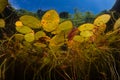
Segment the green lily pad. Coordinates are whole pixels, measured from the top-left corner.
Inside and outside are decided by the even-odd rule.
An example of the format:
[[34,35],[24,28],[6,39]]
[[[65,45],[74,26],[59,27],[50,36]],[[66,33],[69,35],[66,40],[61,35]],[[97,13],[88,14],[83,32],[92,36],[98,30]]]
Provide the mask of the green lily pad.
[[79,42],[83,42],[84,40],[84,38],[83,37],[79,35],[75,35],[73,38],[74,41]]
[[85,23],[87,24],[80,25],[78,28],[79,31],[92,30],[96,27],[96,26],[90,23]]
[[91,37],[93,34],[93,32],[91,31],[83,31],[79,34],[83,37]]
[[34,33],[29,33],[25,35],[24,38],[27,42],[33,42],[35,40],[34,35]]
[[40,20],[39,20],[36,18],[32,16],[27,15],[23,15],[25,16],[20,17],[20,20],[24,25],[34,29],[38,29],[41,28]]
[[63,34],[59,34],[54,36],[53,36],[51,40],[50,41],[50,46],[60,46],[64,44],[65,39]]
[[21,33],[24,34],[25,34],[29,33],[33,31],[32,29],[26,26],[22,26],[20,27],[16,27],[16,30]]
[[35,40],[39,40],[39,38],[44,37],[46,36],[45,32],[41,31],[39,31],[35,33]]
[[55,10],[50,10],[46,12],[43,16],[41,22],[41,24],[44,30],[48,32],[51,32],[57,28],[60,20],[59,15]]
[[72,30],[73,26],[71,21],[65,21],[60,24],[59,25],[55,31],[57,35],[58,34],[62,31],[67,34]]
[[21,41],[24,39],[24,35],[22,34],[15,34],[15,39]]
[[110,19],[111,18],[110,14],[104,14],[99,16],[94,20],[94,24],[97,25],[101,22],[103,23],[107,23]]

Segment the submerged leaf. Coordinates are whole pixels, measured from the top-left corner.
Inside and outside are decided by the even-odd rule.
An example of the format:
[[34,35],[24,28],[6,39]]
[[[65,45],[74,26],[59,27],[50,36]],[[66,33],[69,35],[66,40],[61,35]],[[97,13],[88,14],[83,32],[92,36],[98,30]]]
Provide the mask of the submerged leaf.
[[106,23],[110,20],[111,16],[108,14],[104,14],[102,15],[97,17],[94,21],[94,26],[95,24],[98,28],[98,33],[101,33],[105,31],[106,27]]
[[73,26],[71,21],[66,21],[62,22],[59,26],[59,29],[62,31],[70,30],[74,27]]
[[53,36],[51,40],[50,41],[50,46],[59,46],[64,44],[65,39],[63,34],[59,34],[54,36]]
[[45,32],[41,31],[39,31],[35,33],[35,40],[37,40],[42,37],[45,37],[46,36]]
[[65,21],[60,24],[59,25],[55,31],[57,35],[59,33],[62,31],[66,33],[67,35],[70,31],[71,29],[72,31],[73,26],[71,21]]
[[0,13],[3,11],[8,4],[8,0],[0,0]]
[[99,16],[94,20],[94,24],[98,26],[100,22],[101,23],[105,23],[104,24],[108,22],[110,20],[111,16],[108,14],[104,14]]
[[91,37],[93,34],[93,32],[91,31],[83,31],[79,34],[83,37]]
[[21,41],[24,39],[24,35],[22,34],[15,34],[15,39]]
[[35,40],[34,35],[34,33],[29,33],[24,36],[24,37],[27,42],[33,42]]
[[0,19],[0,28],[4,28],[5,27],[5,23],[4,19]]
[[74,41],[79,42],[83,42],[84,40],[84,38],[83,37],[79,35],[75,35],[73,38]]
[[81,31],[89,30],[93,30],[96,26],[90,23],[85,23],[87,24],[84,24],[78,27],[78,30]]
[[32,29],[26,26],[22,26],[20,27],[16,27],[16,30],[21,33],[24,34],[25,34],[29,33],[33,31]]
[[60,20],[59,15],[55,10],[50,10],[48,11],[44,14],[42,18],[41,23],[42,26],[45,31],[50,32],[56,29],[58,25]]
[[37,42],[33,44],[35,47],[39,48],[43,47],[43,48],[47,46],[48,45],[38,42]]
[[115,22],[114,26],[114,30],[118,29],[119,27],[120,29],[120,18]]
[[39,20],[36,18],[32,16],[27,15],[23,15],[25,16],[20,17],[20,20],[24,25],[29,27],[35,29],[41,28],[40,20]]

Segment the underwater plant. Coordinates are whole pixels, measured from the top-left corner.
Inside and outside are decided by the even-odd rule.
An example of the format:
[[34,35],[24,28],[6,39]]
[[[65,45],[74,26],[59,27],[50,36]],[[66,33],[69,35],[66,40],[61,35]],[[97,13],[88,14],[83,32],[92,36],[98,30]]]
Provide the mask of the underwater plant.
[[[13,80],[18,80],[18,78],[21,80],[119,80],[120,78],[120,71],[119,69],[120,65],[120,61],[116,55],[120,55],[120,45],[119,47],[120,39],[120,26],[119,19],[115,21],[114,27],[111,31],[105,32],[106,28],[109,27],[107,24],[110,20],[112,16],[109,14],[103,14],[97,17],[96,18],[93,23],[86,23],[82,24],[75,28],[72,21],[71,20],[67,20],[61,21],[61,20],[56,10],[49,10],[41,17],[43,18],[39,19],[37,17],[29,15],[23,15],[14,23],[15,25],[16,32],[10,37],[7,36],[5,39],[0,40],[0,79],[3,80],[9,80],[9,78]],[[4,28],[7,23],[5,23],[4,19],[0,19],[0,29]],[[16,72],[20,69],[20,74]],[[1,9],[0,12],[2,11]]]

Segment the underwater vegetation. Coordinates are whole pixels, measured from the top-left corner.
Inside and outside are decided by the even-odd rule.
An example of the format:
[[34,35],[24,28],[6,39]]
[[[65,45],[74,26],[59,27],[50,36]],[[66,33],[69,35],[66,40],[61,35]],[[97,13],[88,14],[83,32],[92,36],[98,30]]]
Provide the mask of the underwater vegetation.
[[[109,31],[105,32],[109,25],[106,24],[114,17],[114,16],[110,14],[102,14],[96,17],[93,23],[85,23],[80,25],[76,27],[72,27],[74,26],[72,21],[67,19],[63,21],[61,21],[61,20],[58,13],[54,10],[49,10],[41,17],[43,18],[39,19],[37,17],[29,15],[23,15],[14,23],[15,27],[15,33],[11,36],[3,35],[3,39],[0,39],[0,80],[120,80],[120,58],[119,60],[120,54],[120,18],[116,19],[113,27],[114,28]],[[0,18],[0,30],[4,30],[4,27],[5,29],[7,23],[6,23],[4,18]],[[7,2],[3,2],[5,3],[4,5],[0,5],[0,13],[2,12],[7,4]],[[3,1],[8,1],[6,0],[0,0]]]

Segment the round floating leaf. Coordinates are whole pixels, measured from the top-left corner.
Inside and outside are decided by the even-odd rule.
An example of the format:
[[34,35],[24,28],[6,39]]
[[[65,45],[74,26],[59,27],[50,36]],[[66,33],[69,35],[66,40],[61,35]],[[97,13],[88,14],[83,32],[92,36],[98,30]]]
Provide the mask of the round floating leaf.
[[3,11],[8,4],[8,0],[0,0],[0,13]]
[[84,38],[83,37],[79,35],[75,35],[73,38],[73,40],[79,42],[83,42],[84,40]]
[[5,23],[4,19],[0,19],[0,28],[4,28],[5,27]]
[[90,23],[85,23],[87,24],[84,24],[78,27],[78,30],[81,31],[89,30],[93,30],[96,26]]
[[70,30],[74,27],[73,26],[71,21],[66,21],[62,22],[59,26],[59,29],[62,31]]
[[83,37],[91,37],[93,34],[93,32],[91,31],[83,31],[79,34]]
[[20,21],[16,21],[15,25],[17,26],[15,27],[19,27],[23,26],[23,23]]
[[16,27],[16,30],[21,33],[24,34],[25,34],[29,33],[33,31],[32,29],[26,26],[22,26],[20,27]]
[[63,34],[59,34],[54,36],[53,36],[51,40],[50,41],[50,46],[60,46],[64,44],[65,39]]
[[98,26],[100,22],[101,23],[105,23],[104,24],[108,22],[110,20],[111,16],[108,14],[104,14],[99,16],[94,20],[94,24]]
[[114,26],[114,30],[118,29],[119,27],[120,29],[120,18],[115,22]]
[[24,38],[27,42],[33,42],[35,40],[34,35],[34,33],[29,33],[25,35]]
[[35,33],[35,40],[37,40],[42,37],[45,37],[46,36],[45,32],[41,31],[39,31]]
[[22,34],[15,34],[15,39],[21,41],[24,39],[24,35]]
[[41,43],[37,42],[33,44],[35,47],[39,48],[43,47],[43,48],[47,46],[48,45]]
[[59,18],[59,14],[54,10],[50,10],[48,11],[44,14],[42,18],[41,23],[42,26],[45,31],[50,32],[54,30],[55,30],[59,23],[60,19]]
[[36,18],[32,16],[27,15],[23,15],[25,16],[20,17],[20,20],[24,25],[29,27],[35,29],[41,28],[40,20],[39,20]]
[[66,21],[62,22],[58,27],[57,26],[56,33],[61,33],[59,32],[63,31],[67,34],[71,29],[72,31],[73,26],[71,21]]

